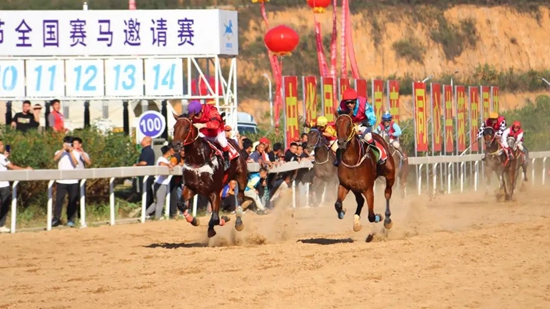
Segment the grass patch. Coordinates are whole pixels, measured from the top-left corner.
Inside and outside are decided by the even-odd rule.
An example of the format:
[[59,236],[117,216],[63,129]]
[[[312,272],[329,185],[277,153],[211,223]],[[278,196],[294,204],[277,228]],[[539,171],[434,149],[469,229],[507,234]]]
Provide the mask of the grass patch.
[[438,26],[430,32],[430,36],[433,41],[441,45],[445,55],[448,60],[452,60],[461,55],[464,50],[471,48],[475,48],[478,38],[477,28],[473,19],[467,19],[461,20],[459,24],[457,25],[450,22],[442,15],[437,18]]
[[403,59],[416,62],[420,64],[424,64],[424,59],[426,48],[422,45],[420,41],[414,37],[410,37],[394,42],[392,45],[393,50],[396,52],[396,56]]

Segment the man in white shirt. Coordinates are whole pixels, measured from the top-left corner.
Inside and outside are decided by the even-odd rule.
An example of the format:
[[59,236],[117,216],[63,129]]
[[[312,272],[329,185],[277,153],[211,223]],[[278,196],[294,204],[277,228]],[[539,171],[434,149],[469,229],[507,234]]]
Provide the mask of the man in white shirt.
[[[79,195],[78,192],[79,187],[78,184],[78,179],[72,179],[68,180],[57,180],[56,197],[56,203],[54,211],[54,217],[52,220],[52,226],[55,227],[61,225],[61,214],[65,197],[68,193],[67,220],[67,226],[71,227],[75,226],[74,220],[77,209],[77,203]],[[67,135],[64,139],[63,148],[55,152],[54,161],[58,161],[58,170],[75,170],[81,158],[80,153],[74,149],[73,142],[73,138]]]
[[[156,197],[156,201],[147,207],[146,214],[149,216],[155,214],[155,219],[159,219],[162,217],[162,213],[165,203],[165,201],[169,186],[170,182],[168,175],[157,175],[155,181],[153,190]],[[162,156],[157,159],[157,165],[162,166],[167,166],[172,171],[173,165],[169,159],[174,154],[174,150],[172,145],[166,145],[161,148]]]
[[[10,209],[11,196],[10,185],[9,181],[0,181],[0,233],[9,233],[10,229],[4,226],[7,218],[7,215]],[[5,147],[3,142],[0,138],[0,174],[9,170],[20,170],[25,169],[32,170],[32,167],[23,168],[16,165],[10,162],[8,158],[9,156],[9,152],[5,151]]]

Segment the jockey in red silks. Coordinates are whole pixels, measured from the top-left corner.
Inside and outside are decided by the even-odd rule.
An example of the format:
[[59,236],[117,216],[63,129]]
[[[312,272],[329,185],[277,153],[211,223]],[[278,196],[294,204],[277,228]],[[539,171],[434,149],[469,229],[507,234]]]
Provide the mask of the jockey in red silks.
[[[376,116],[373,108],[367,101],[366,97],[359,97],[357,93],[354,89],[349,88],[344,91],[342,100],[337,110],[338,114],[349,114],[352,118],[353,122],[358,125],[359,134],[363,135],[363,138],[366,143],[375,147],[375,144],[371,134],[372,128],[376,123]],[[335,156],[337,157],[334,165],[338,166],[340,159],[341,151],[339,148]]]
[[214,105],[202,105],[198,100],[192,100],[188,106],[188,110],[189,118],[197,129],[199,129],[199,136],[200,136],[212,142],[216,142],[223,148],[224,170],[228,169],[230,165],[230,160],[234,159],[237,155],[233,148],[229,146],[224,130],[224,122],[220,114]]
[[503,146],[504,147],[509,149],[510,148],[507,141],[508,137],[513,137],[515,141],[515,144],[520,151],[524,153],[527,158],[528,152],[528,151],[525,146],[523,146],[524,137],[524,132],[519,121],[514,121],[511,127],[506,129],[503,133],[502,136],[501,142]]
[[[494,130],[497,137],[501,137],[504,132],[506,129],[506,122],[504,117],[503,116],[499,116],[497,112],[491,112],[488,119],[484,122],[482,124],[478,132],[478,138],[481,138],[483,136],[483,132],[486,127],[492,127]],[[507,156],[508,156],[512,153],[505,149]],[[486,152],[487,151],[484,152],[482,160],[485,160]]]

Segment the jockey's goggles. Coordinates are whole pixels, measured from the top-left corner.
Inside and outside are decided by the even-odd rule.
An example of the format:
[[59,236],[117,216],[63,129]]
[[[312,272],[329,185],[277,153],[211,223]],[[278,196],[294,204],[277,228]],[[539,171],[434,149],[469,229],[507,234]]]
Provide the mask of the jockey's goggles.
[[353,100],[349,100],[345,101],[345,104],[348,105],[355,105],[356,101],[355,99]]

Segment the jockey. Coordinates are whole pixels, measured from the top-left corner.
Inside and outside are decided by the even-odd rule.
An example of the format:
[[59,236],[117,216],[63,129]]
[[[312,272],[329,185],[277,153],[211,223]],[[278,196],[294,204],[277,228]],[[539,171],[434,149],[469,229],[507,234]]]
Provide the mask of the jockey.
[[229,145],[224,130],[224,123],[220,114],[214,105],[202,105],[198,100],[192,100],[188,106],[188,110],[189,118],[197,129],[199,129],[199,136],[203,137],[212,142],[216,142],[223,148],[224,168],[226,171],[230,165],[230,160],[236,157],[236,154]]
[[327,118],[323,116],[319,116],[316,121],[315,128],[319,130],[324,137],[331,143],[331,148],[333,152],[336,152],[337,148],[338,148],[337,143],[333,142],[337,139],[337,135],[336,130],[333,124],[329,124]]
[[[497,137],[501,137],[504,132],[506,129],[506,122],[504,117],[503,116],[499,116],[497,112],[491,112],[488,119],[484,122],[482,124],[478,132],[478,138],[481,138],[483,136],[483,132],[486,127],[492,127],[494,130]],[[483,160],[485,160],[485,157],[486,153],[484,153],[482,159]]]
[[389,142],[397,151],[399,155],[402,160],[407,160],[402,150],[401,146],[399,142],[399,137],[402,133],[400,126],[396,123],[392,121],[392,116],[388,110],[382,115],[382,121],[379,125],[375,130],[375,134],[376,133],[380,134],[382,132],[386,132],[390,138]]
[[528,149],[524,146],[523,145],[524,137],[523,139],[524,134],[520,121],[514,121],[511,127],[506,129],[502,135],[502,137],[501,142],[504,147],[509,149],[510,148],[507,142],[508,137],[513,137],[515,141],[518,148],[523,153],[527,156],[528,154]]
[[[349,114],[352,118],[353,122],[358,125],[359,134],[363,136],[364,141],[368,144],[374,146],[374,141],[371,134],[372,128],[376,123],[376,116],[373,107],[367,101],[366,97],[359,97],[357,93],[354,89],[349,88],[344,91],[342,100],[337,110],[338,114]],[[339,148],[336,153],[336,160],[335,165],[338,165],[340,160],[341,151]]]

